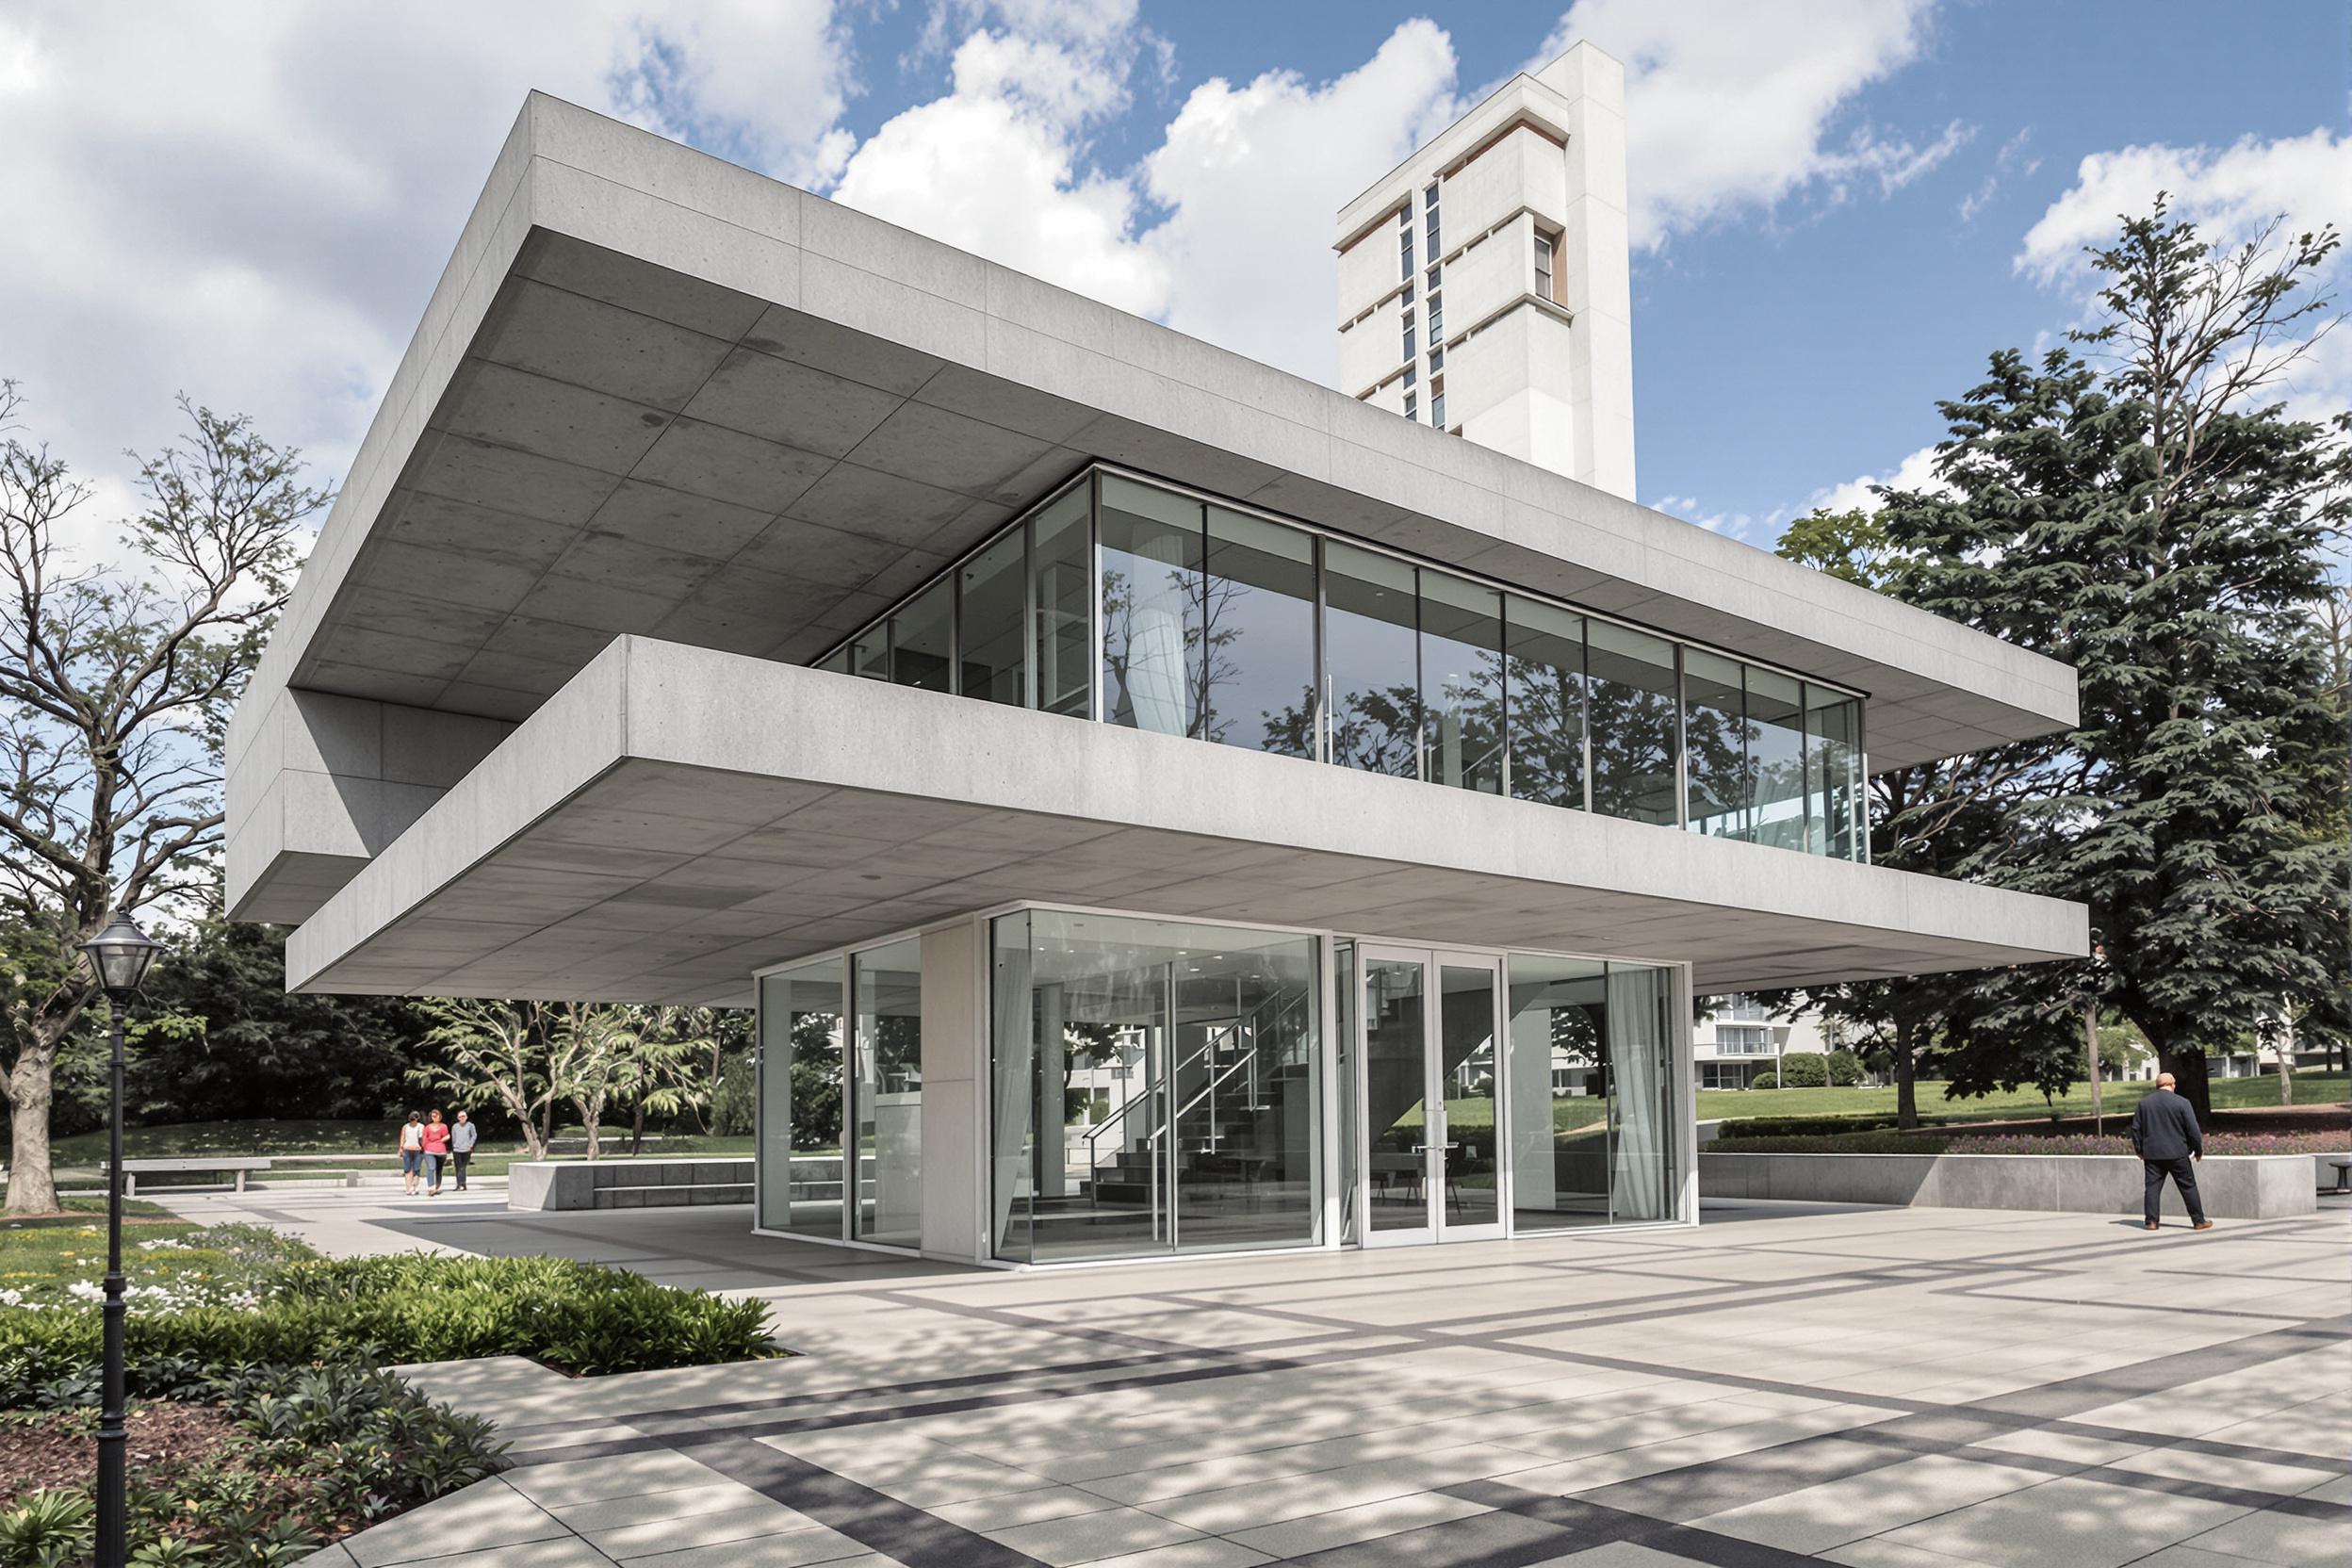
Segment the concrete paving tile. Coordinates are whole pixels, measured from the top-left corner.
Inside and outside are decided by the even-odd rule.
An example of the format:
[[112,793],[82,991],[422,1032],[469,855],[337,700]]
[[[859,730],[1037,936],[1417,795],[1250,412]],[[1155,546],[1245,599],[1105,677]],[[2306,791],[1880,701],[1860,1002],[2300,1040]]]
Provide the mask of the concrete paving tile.
[[2204,1550],[2300,1568],[2308,1565],[2341,1564],[2352,1537],[2352,1512],[2328,1519],[2316,1519],[2266,1510],[2248,1513],[2191,1538],[2185,1544]]
[[723,1478],[680,1452],[659,1450],[595,1459],[556,1462],[512,1470],[501,1477],[511,1487],[547,1509],[716,1482]]
[[2250,1568],[2259,1560],[2203,1549],[2191,1545],[2183,1544],[2165,1548],[2137,1560],[2131,1568]]
[[1613,1542],[1561,1556],[1544,1560],[1530,1568],[1689,1568],[1696,1560],[1632,1542]]
[[654,1518],[600,1528],[582,1528],[578,1532],[599,1549],[616,1560],[693,1546],[710,1545],[801,1532],[821,1527],[814,1521],[783,1505],[761,1498],[754,1506],[680,1516]]
[[1487,1505],[1452,1497],[1440,1493],[1421,1492],[1310,1515],[1253,1528],[1228,1532],[1228,1539],[1279,1558],[1296,1557],[1490,1511]]
[[2040,1472],[1943,1456],[1929,1456],[1857,1476],[1788,1492],[1779,1496],[1692,1520],[1698,1527],[1798,1553],[1813,1554],[2005,1494],[2039,1485],[2050,1478]]
[[2242,1508],[2066,1477],[1890,1531],[1882,1540],[2013,1568],[2115,1568],[2166,1546],[2196,1538],[2246,1513]]
[[335,1543],[302,1559],[295,1564],[295,1568],[352,1568],[354,1560],[342,1543]]
[[2311,1468],[2234,1457],[2225,1459],[2183,1449],[2160,1447],[2148,1449],[2118,1466],[2134,1473],[2172,1477],[2185,1480],[2224,1484],[2288,1495],[2302,1494],[2340,1474],[2316,1462]]
[[2128,1464],[2148,1450],[2148,1446],[2034,1429],[1981,1437],[1972,1446],[1982,1449],[2059,1460],[2080,1464]]
[[1151,1510],[1206,1531],[1226,1534],[1265,1525],[1428,1491],[1460,1481],[1502,1476],[1541,1464],[1541,1458],[1496,1446],[1471,1446],[1436,1454],[1377,1462],[1155,1500]]
[[709,1545],[703,1545],[623,1560],[624,1568],[803,1568],[821,1563],[832,1568],[903,1568],[892,1560],[869,1550],[858,1542],[829,1530],[816,1530]]
[[1056,1568],[1066,1568],[1199,1539],[1205,1533],[1166,1517],[1131,1509],[1113,1508],[1088,1513],[983,1532],[992,1540]]
[[[421,1568],[456,1568],[482,1563],[490,1553],[498,1568],[609,1568],[612,1560],[580,1539],[567,1534],[562,1538],[505,1545],[494,1544],[473,1546],[451,1555],[406,1560]],[[396,1518],[363,1534],[389,1527],[396,1527],[404,1521]]]
[[1818,1554],[1822,1560],[1844,1564],[1851,1568],[1988,1568],[1988,1564],[1919,1548],[1895,1544],[1881,1539],[1865,1539]]
[[399,1519],[351,1537],[344,1544],[358,1568],[381,1568],[449,1555],[451,1543],[465,1543],[478,1549],[502,1548],[545,1541],[569,1539],[570,1532],[541,1507],[511,1487],[503,1477],[494,1477],[405,1512]]
[[1089,1568],[1251,1568],[1274,1560],[1266,1554],[1220,1538],[1205,1537],[1098,1560]]
[[764,1501],[760,1494],[741,1483],[715,1477],[706,1483],[594,1501],[551,1506],[547,1510],[575,1533],[583,1534],[655,1520],[689,1518],[695,1515],[742,1510]]
[[1097,1511],[1116,1506],[1111,1498],[1071,1486],[1047,1486],[1027,1491],[1004,1494],[930,1508],[931,1514],[979,1533]]

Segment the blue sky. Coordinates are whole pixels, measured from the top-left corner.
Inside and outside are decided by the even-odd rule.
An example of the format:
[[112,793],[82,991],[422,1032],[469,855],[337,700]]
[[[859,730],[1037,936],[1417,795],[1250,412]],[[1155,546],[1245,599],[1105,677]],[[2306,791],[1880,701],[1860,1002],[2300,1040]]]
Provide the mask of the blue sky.
[[[2352,8],[2314,0],[2242,7],[1996,0],[1599,0],[1422,6],[1290,0],[792,0],[730,5],[644,0],[425,0],[401,8],[226,0],[207,8],[25,0],[0,12],[0,201],[41,242],[0,250],[0,374],[24,381],[34,427],[101,484],[98,510],[127,503],[121,450],[168,434],[174,391],[252,413],[339,482],[526,89],[546,88],[1309,376],[1331,373],[1330,215],[1359,188],[1508,74],[1586,39],[1626,61],[1635,216],[1635,362],[1641,498],[1761,546],[1811,503],[1855,499],[1865,476],[1916,475],[1939,429],[1934,400],[1966,390],[1994,347],[2035,345],[2081,318],[2086,291],[2074,252],[2163,183],[2217,233],[2286,210],[2299,226],[2352,220]],[[2289,393],[2311,411],[2352,405],[2352,333],[2307,360]]]

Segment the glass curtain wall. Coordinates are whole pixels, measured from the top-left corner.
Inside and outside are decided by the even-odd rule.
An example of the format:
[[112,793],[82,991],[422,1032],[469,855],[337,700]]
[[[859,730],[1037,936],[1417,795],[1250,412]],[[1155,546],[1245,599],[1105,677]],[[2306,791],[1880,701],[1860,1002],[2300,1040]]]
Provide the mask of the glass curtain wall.
[[922,1209],[922,973],[920,939],[909,939],[856,954],[851,961],[855,992],[855,1070],[851,1081],[851,1115],[859,1160],[859,1185],[852,1215],[852,1234],[856,1239],[907,1248],[920,1247]]
[[837,672],[1084,717],[1136,727],[1849,859],[1867,858],[1862,700],[1805,680],[1100,467],[1080,479],[818,662]]
[[760,1088],[756,1139],[760,1159],[758,1222],[761,1228],[829,1240],[852,1239],[912,1249],[921,1243],[922,977],[919,939],[909,939],[762,976],[759,983]]
[[1316,1179],[1320,1012],[1315,939],[1304,936],[1124,917],[1031,910],[992,922],[991,1110],[992,1236],[996,1256],[1021,1262],[1305,1245],[1318,1239],[1321,1206]]
[[1673,1168],[1674,1127],[1671,1038],[1672,971],[1658,967],[1513,954],[1509,958],[1508,1067],[1514,1223],[1523,1232],[1673,1218],[1676,1183]]
[[760,986],[759,1222],[763,1229],[837,1239],[843,1235],[842,1082],[844,962],[835,957],[760,978]]

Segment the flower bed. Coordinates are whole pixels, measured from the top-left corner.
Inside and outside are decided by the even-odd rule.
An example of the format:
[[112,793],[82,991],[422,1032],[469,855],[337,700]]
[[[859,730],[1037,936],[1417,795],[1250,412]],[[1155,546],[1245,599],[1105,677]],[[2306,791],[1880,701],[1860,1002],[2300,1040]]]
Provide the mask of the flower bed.
[[[622,1270],[564,1259],[405,1255],[326,1260],[306,1245],[262,1227],[155,1225],[125,1250],[127,1383],[133,1398],[132,1539],[141,1562],[262,1565],[294,1561],[323,1543],[492,1473],[501,1452],[486,1425],[429,1402],[382,1365],[514,1353],[580,1375],[716,1364],[784,1354],[766,1338],[766,1306],[662,1286]],[[0,1444],[12,1461],[0,1479],[0,1568],[51,1568],[88,1561],[90,1546],[90,1446],[98,1400],[104,1235],[97,1226],[68,1220],[0,1228]]]

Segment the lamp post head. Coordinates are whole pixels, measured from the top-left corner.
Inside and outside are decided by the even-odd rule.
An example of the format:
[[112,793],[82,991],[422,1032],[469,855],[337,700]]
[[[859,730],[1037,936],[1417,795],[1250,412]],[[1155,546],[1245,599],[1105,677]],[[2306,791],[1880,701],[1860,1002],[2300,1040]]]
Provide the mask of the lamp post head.
[[140,932],[124,909],[117,909],[106,928],[80,946],[94,977],[110,997],[119,1002],[126,1000],[139,989],[149,967],[163,945]]

